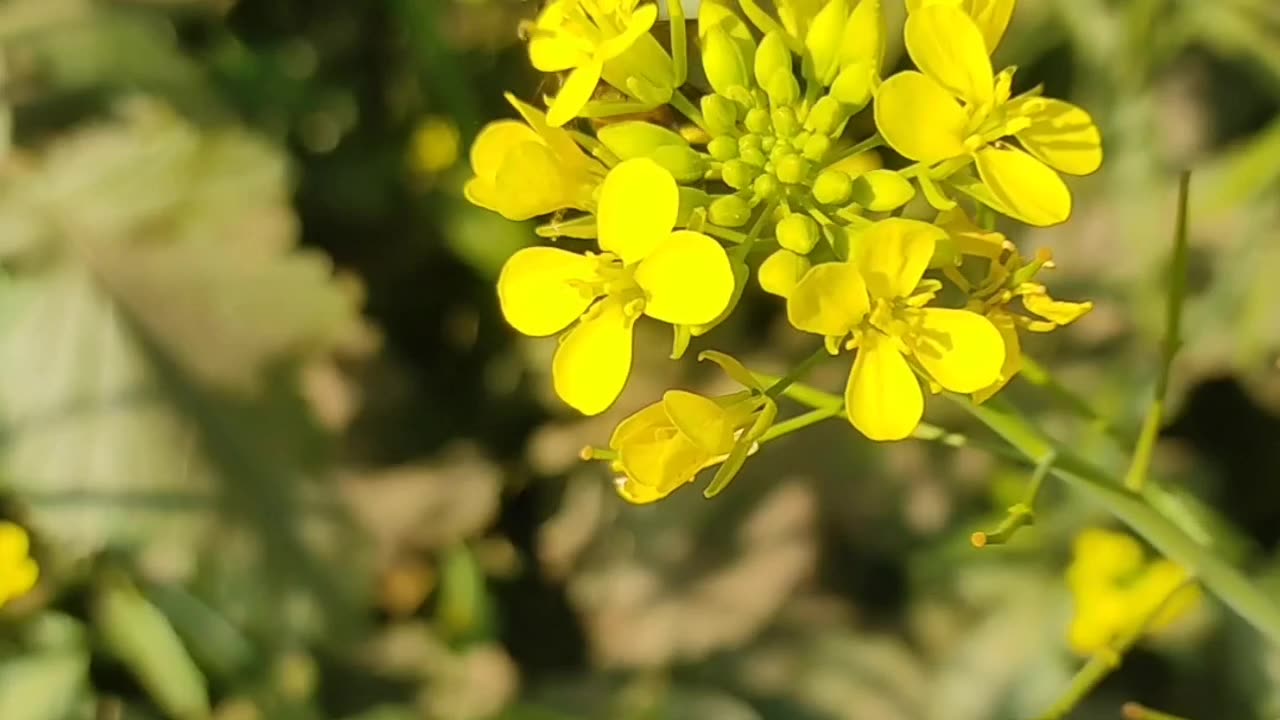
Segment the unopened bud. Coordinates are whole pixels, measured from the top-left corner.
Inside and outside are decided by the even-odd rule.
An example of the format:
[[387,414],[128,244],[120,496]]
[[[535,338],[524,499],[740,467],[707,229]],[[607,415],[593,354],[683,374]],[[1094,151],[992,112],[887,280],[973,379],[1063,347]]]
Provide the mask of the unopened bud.
[[751,133],[760,134],[769,133],[772,127],[769,111],[759,106],[752,109],[747,112],[744,122],[745,126]]
[[745,162],[758,168],[763,168],[767,161],[766,156],[762,150],[754,148],[750,148],[746,150],[740,150],[740,159]]
[[702,114],[708,128],[713,135],[725,135],[735,132],[739,117],[739,106],[727,97],[715,94],[708,94],[702,98],[701,103]]
[[836,78],[831,87],[830,95],[849,107],[852,113],[865,107],[871,98],[872,90],[872,78],[870,70],[863,63],[855,63],[844,68]]
[[776,72],[763,85],[770,103],[776,107],[788,106],[794,104],[800,97],[800,86],[791,70],[787,69]]
[[790,184],[798,184],[803,182],[807,179],[812,166],[809,161],[794,153],[788,153],[780,158],[775,165],[775,173],[780,181]]
[[746,87],[750,85],[749,65],[748,60],[744,55],[741,39],[735,39],[722,27],[716,26],[709,29],[702,38],[702,59],[704,71],[713,89],[720,94],[725,94],[733,87]]
[[848,202],[852,194],[852,179],[846,174],[837,170],[827,170],[818,175],[813,184],[812,191],[813,196],[819,203],[827,205],[842,205]]
[[831,146],[831,141],[829,137],[825,135],[811,135],[803,144],[800,148],[802,156],[814,162],[821,162],[825,157]]
[[757,279],[762,289],[772,294],[785,298],[789,297],[795,287],[811,267],[810,261],[805,257],[785,249],[780,249],[769,256],[763,261],[757,272]]
[[776,30],[765,34],[757,50],[754,60],[754,72],[757,85],[765,88],[770,80],[777,72],[785,70],[789,75],[792,71],[793,57],[781,33]]
[[780,190],[780,186],[776,178],[772,175],[766,174],[762,174],[757,177],[753,183],[752,188],[755,194],[759,197],[765,199],[771,199],[777,196]]
[[799,124],[794,111],[791,107],[784,106],[776,108],[771,114],[773,128],[778,137],[790,137],[799,131]]
[[750,187],[755,178],[759,173],[758,169],[739,159],[725,162],[721,171],[723,181],[730,187],[736,190],[742,190]]
[[725,195],[713,200],[708,210],[710,222],[725,227],[740,227],[746,224],[750,218],[751,210],[746,200],[736,195]]
[[900,174],[892,170],[878,169],[859,175],[852,183],[852,200],[868,210],[875,212],[886,212],[894,210],[909,202],[915,196],[915,190],[911,183]]
[[639,157],[646,157],[660,147],[673,146],[687,147],[687,142],[678,134],[666,128],[643,121],[623,121],[606,125],[598,130],[597,136],[603,145],[620,158],[624,160]]
[[806,120],[805,127],[818,133],[828,135],[834,135],[840,127],[849,117],[850,111],[836,99],[828,95],[819,99],[811,110]]
[[848,0],[829,0],[813,18],[804,39],[805,45],[817,79],[825,85],[829,85],[838,67],[838,54],[849,12]]
[[707,146],[708,153],[715,159],[723,162],[729,160],[736,158],[738,154],[738,143],[736,138],[726,135],[722,135],[712,139]]
[[806,255],[812,251],[820,238],[820,229],[816,221],[810,216],[800,213],[792,213],[777,223],[775,230],[775,236],[780,246],[786,249],[801,255]]
[[689,183],[701,180],[704,176],[708,167],[705,156],[687,146],[679,146],[670,145],[656,148],[648,157],[668,171],[678,183]]

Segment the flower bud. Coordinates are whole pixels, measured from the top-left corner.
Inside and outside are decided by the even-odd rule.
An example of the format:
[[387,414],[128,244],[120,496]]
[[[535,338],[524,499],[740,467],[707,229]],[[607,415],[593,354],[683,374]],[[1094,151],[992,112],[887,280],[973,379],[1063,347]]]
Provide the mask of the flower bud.
[[915,190],[911,183],[895,171],[880,169],[860,174],[852,183],[852,200],[868,210],[875,212],[886,212],[894,210],[909,202],[915,196]]
[[811,135],[803,144],[800,148],[802,156],[814,162],[821,162],[825,157],[831,146],[831,141],[829,137],[825,135]]
[[775,227],[775,237],[781,247],[801,255],[806,255],[812,251],[820,238],[820,229],[816,221],[811,217],[802,213],[794,213],[780,220]]
[[762,150],[752,148],[745,150],[740,150],[740,159],[745,162],[758,168],[763,168],[768,160]]
[[742,190],[750,187],[754,179],[759,173],[758,168],[749,165],[741,160],[736,159],[725,162],[721,171],[722,178],[727,185],[736,190]]
[[715,159],[723,162],[729,160],[736,158],[738,154],[738,144],[737,139],[727,135],[722,135],[712,139],[707,146],[708,153]]
[[792,71],[792,55],[781,33],[776,30],[765,34],[757,50],[754,60],[754,73],[757,85],[761,87],[766,87],[769,81],[777,72],[785,70],[790,75]]
[[767,292],[784,298],[788,298],[800,280],[810,268],[811,264],[808,258],[785,249],[779,249],[766,258],[758,268],[757,279],[762,289]]
[[813,184],[812,189],[813,196],[819,203],[827,205],[842,205],[848,202],[852,193],[852,180],[848,175],[837,170],[827,170],[818,175]]
[[687,142],[678,134],[668,129],[644,121],[623,121],[606,125],[597,131],[597,137],[606,148],[623,160],[639,157],[647,157],[658,148],[668,146],[678,146],[687,148]]
[[810,111],[805,123],[805,127],[818,133],[831,136],[836,134],[840,127],[848,118],[851,114],[849,108],[845,107],[835,98],[828,95],[819,99]]
[[738,138],[738,150],[739,154],[750,151],[758,151],[762,150],[763,139],[762,136],[755,134],[745,134]]
[[713,200],[708,210],[710,222],[725,227],[740,227],[746,224],[750,218],[751,210],[746,200],[736,195],[725,195]]
[[733,87],[748,87],[750,83],[750,63],[744,52],[744,46],[741,40],[731,37],[726,30],[717,26],[709,29],[702,39],[702,58],[705,74],[715,92],[724,95]]
[[758,197],[766,199],[771,199],[778,195],[780,188],[778,181],[774,176],[767,174],[762,174],[757,177],[753,183],[752,187],[753,191]]
[[704,120],[713,135],[724,135],[732,133],[736,130],[739,117],[739,106],[733,101],[726,97],[715,94],[708,94],[701,99],[701,107]]
[[762,152],[771,153],[778,144],[776,137],[772,135],[767,135],[762,137],[760,145]]
[[815,78],[825,86],[830,84],[838,69],[838,54],[849,12],[848,0],[829,0],[813,18],[805,35],[804,42]]
[[668,171],[678,183],[691,183],[703,179],[708,167],[706,157],[686,145],[681,146],[667,145],[656,149],[647,156]]
[[845,105],[850,106],[851,112],[855,112],[866,106],[871,99],[872,89],[872,76],[866,65],[860,63],[856,63],[843,68],[832,84],[830,94]]
[[799,124],[794,111],[791,107],[783,106],[775,109],[771,114],[772,123],[775,134],[779,137],[792,137],[799,129]]
[[859,0],[857,6],[852,10],[844,27],[839,53],[839,64],[843,67],[860,63],[868,72],[869,77],[876,77],[880,71],[885,51],[885,23],[880,0]]
[[768,133],[772,127],[769,113],[766,109],[758,107],[752,109],[747,112],[744,123],[746,127],[751,133],[760,134]]
[[809,161],[794,153],[788,153],[780,158],[775,165],[775,173],[780,181],[790,184],[798,184],[803,182],[807,179],[812,166]]
[[800,86],[790,69],[774,73],[763,86],[767,94],[770,103],[776,107],[788,106],[794,104],[800,97]]

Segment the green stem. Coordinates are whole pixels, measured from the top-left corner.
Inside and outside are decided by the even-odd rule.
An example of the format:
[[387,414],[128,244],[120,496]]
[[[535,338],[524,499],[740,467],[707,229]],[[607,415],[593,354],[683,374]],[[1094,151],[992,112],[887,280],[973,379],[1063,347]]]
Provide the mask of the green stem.
[[1022,501],[1010,507],[1004,520],[991,532],[977,531],[971,535],[971,542],[977,549],[990,545],[999,545],[1007,543],[1018,530],[1034,523],[1035,516],[1034,508],[1045,479],[1057,458],[1056,452],[1051,452],[1037,464],[1031,478],[1027,492]]
[[1154,618],[1159,615],[1173,598],[1194,583],[1192,579],[1180,584],[1171,591],[1136,623],[1110,645],[1094,653],[1072,680],[1067,692],[1047,711],[1036,720],[1059,720],[1067,715],[1104,679],[1121,664],[1124,655],[1141,638]]
[[710,133],[701,112],[683,93],[676,89],[673,92],[669,102],[671,106],[682,113],[692,122],[705,132]]
[[1215,595],[1274,644],[1280,647],[1280,609],[1272,598],[1255,586],[1236,568],[1195,540],[1138,495],[1124,489],[1116,478],[1052,442],[1014,409],[996,399],[981,405],[973,405],[968,399],[948,395],[1029,459],[1038,464],[1055,451],[1058,456],[1050,473],[1090,499],[1102,505],[1169,559],[1181,565],[1198,578],[1204,587]]
[[824,170],[846,160],[869,150],[883,146],[885,142],[881,135],[877,133],[862,141],[857,143],[842,153],[840,156],[825,164]]
[[1158,376],[1152,401],[1144,420],[1129,469],[1124,480],[1125,487],[1135,492],[1141,492],[1145,486],[1155,445],[1163,422],[1171,366],[1181,344],[1180,333],[1181,318],[1186,286],[1188,233],[1188,196],[1190,172],[1183,172],[1179,179],[1179,185],[1172,261],[1170,271],[1165,333]]
[[[787,374],[773,382],[765,391],[765,395],[775,400],[791,386],[807,375],[810,370],[818,363],[831,356],[824,347],[820,347],[804,360],[791,369]],[[837,402],[842,402],[837,398],[833,398]]]
[[775,424],[761,436],[758,442],[763,444],[777,438],[808,427],[824,420],[841,415],[843,411],[843,404],[820,408],[810,411]]

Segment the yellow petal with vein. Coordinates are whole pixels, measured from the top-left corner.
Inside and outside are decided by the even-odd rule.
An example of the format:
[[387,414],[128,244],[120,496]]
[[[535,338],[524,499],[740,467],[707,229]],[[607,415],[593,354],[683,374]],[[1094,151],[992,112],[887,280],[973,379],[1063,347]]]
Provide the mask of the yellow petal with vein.
[[606,299],[591,318],[578,323],[564,338],[553,359],[552,370],[554,385],[557,395],[569,405],[585,415],[596,415],[607,409],[614,403],[624,387],[630,372],[632,359],[633,320],[627,316],[621,302]]
[[789,322],[799,330],[825,336],[836,337],[843,336],[853,330],[862,320],[870,309],[865,282],[853,264],[833,262],[820,264],[811,268],[794,288],[787,300],[787,313]]
[[537,337],[552,335],[562,330],[584,313],[594,298],[576,284],[594,278],[597,263],[587,257],[556,248],[546,247],[533,247],[517,251],[503,266],[497,282],[501,310],[509,323],[518,331],[524,334]]
[[905,24],[905,42],[912,59],[920,70],[954,95],[975,106],[990,102],[994,91],[994,76],[986,45],[981,32],[971,17],[958,7],[947,4],[937,4],[924,7],[910,14]]
[[601,249],[616,254],[629,264],[639,261],[670,236],[676,220],[679,207],[679,189],[671,174],[653,161],[646,158],[636,158],[622,162],[613,168],[606,177],[600,190],[597,214]]
[[918,379],[892,340],[868,334],[858,351],[845,392],[846,410],[851,423],[864,435],[870,439],[880,441],[900,440],[910,436],[918,425],[923,413],[923,396]]
[[1005,345],[998,329],[985,316],[965,310],[941,308],[924,308],[907,341],[916,360],[935,381],[945,389],[961,393],[971,393],[987,387],[998,379],[1005,357]]
[[734,429],[730,423],[730,418],[724,407],[710,398],[686,391],[672,390],[664,394],[663,405],[670,420],[681,433],[691,442],[709,455],[719,455],[728,453],[732,448],[734,441],[733,435]]
[[1032,121],[1032,126],[1015,134],[1017,139],[1028,152],[1046,164],[1062,172],[1074,175],[1086,175],[1098,170],[1103,158],[1100,133],[1089,114],[1082,108],[1060,100],[1037,97],[1014,102],[1009,113],[1023,114]]
[[883,82],[876,93],[874,112],[876,126],[890,147],[907,158],[929,164],[960,156],[967,152],[964,142],[968,117],[961,105],[938,83],[918,72],[904,71],[892,76]]
[[726,252],[715,240],[701,233],[684,230],[670,234],[642,259],[635,271],[635,279],[647,296],[644,312],[651,317],[674,324],[695,325],[713,321],[729,305],[735,286],[733,272]]
[[993,196],[1011,216],[1034,226],[1043,227],[1059,224],[1070,217],[1072,202],[1070,192],[1061,178],[1053,169],[1023,151],[1009,148],[986,147],[977,152],[976,164],[983,183]]
[[871,297],[888,299],[908,296],[914,291],[928,266],[937,244],[947,239],[947,233],[939,227],[921,221],[898,218],[890,218],[878,222],[863,231],[857,241],[853,262],[857,265],[864,278]]

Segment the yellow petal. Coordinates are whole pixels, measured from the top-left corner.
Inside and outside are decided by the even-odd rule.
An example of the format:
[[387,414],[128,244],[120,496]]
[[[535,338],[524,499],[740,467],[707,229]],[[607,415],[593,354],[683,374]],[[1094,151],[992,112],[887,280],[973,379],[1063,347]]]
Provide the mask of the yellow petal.
[[734,276],[727,254],[715,240],[701,233],[683,230],[669,234],[641,260],[635,271],[635,279],[647,296],[644,312],[651,317],[671,324],[692,325],[705,323],[715,319],[727,307],[734,292]]
[[1011,216],[1034,226],[1045,227],[1063,222],[1070,217],[1072,202],[1070,192],[1057,172],[1030,155],[1020,150],[988,146],[979,150],[976,156],[976,164],[983,183],[996,199]]
[[918,72],[904,71],[892,76],[883,82],[877,91],[874,109],[876,126],[890,147],[907,158],[929,164],[965,154],[967,150],[964,144],[965,134],[968,117],[964,110],[942,86]]
[[905,25],[905,42],[912,59],[920,70],[954,95],[963,99],[972,106],[979,106],[991,101],[994,89],[994,75],[982,33],[969,15],[956,6],[945,4],[926,6],[909,15]]
[[702,395],[673,389],[663,395],[663,405],[670,420],[675,426],[690,442],[709,455],[726,454],[731,450],[734,442],[733,431],[729,415],[719,403]]
[[1016,137],[1027,151],[1046,164],[1062,172],[1073,175],[1086,175],[1098,170],[1103,158],[1100,133],[1089,114],[1082,108],[1060,100],[1040,97],[1031,97],[1011,104],[1009,113],[1023,115],[1032,121],[1031,127],[1016,133]]
[[1021,369],[1021,358],[1020,341],[1017,331],[1016,323],[1008,313],[1000,312],[988,316],[999,332],[1004,345],[1004,360],[996,380],[989,385],[973,393],[973,400],[977,403],[983,403],[1002,389]]
[[611,59],[621,54],[633,45],[642,36],[649,32],[658,17],[658,9],[656,4],[646,4],[637,9],[627,20],[627,24],[623,32],[607,39],[599,47],[595,56],[602,61]]
[[633,320],[626,315],[623,303],[607,299],[593,310],[592,316],[578,323],[564,338],[553,359],[552,369],[555,392],[569,405],[585,415],[596,415],[609,408],[618,397],[625,385],[630,372],[632,358]]
[[0,569],[18,563],[28,555],[30,546],[29,537],[26,531],[20,526],[10,522],[0,521]]
[[853,260],[860,269],[871,297],[888,299],[908,296],[914,291],[928,266],[937,244],[948,239],[945,231],[931,224],[920,221],[898,218],[890,218],[878,222],[864,230],[857,239]]
[[923,413],[923,395],[917,378],[893,341],[870,333],[865,335],[863,345],[859,347],[845,392],[846,411],[851,422],[861,433],[870,439],[880,441],[900,440],[909,436],[918,425]]
[[1138,571],[1143,561],[1143,550],[1136,540],[1126,533],[1097,528],[1091,528],[1079,533],[1073,544],[1073,559],[1067,573],[1068,584],[1072,586],[1087,585],[1099,582],[1113,583]]
[[581,149],[568,131],[560,127],[554,127],[548,124],[546,114],[508,92],[503,95],[530,127],[554,152],[560,162],[574,167],[585,166],[593,162]]
[[1048,320],[1060,326],[1069,324],[1091,311],[1093,304],[1089,302],[1079,303],[1055,300],[1043,292],[1022,295],[1023,303],[1027,310]]
[[626,418],[617,425],[609,441],[610,448],[616,451],[629,443],[647,441],[653,438],[660,429],[673,427],[664,407],[661,401],[651,404]]
[[548,124],[558,128],[576,117],[590,99],[599,81],[603,67],[601,61],[593,59],[575,67],[570,73],[548,110],[547,117]]
[[679,207],[679,193],[677,184],[671,174],[655,162],[646,158],[636,158],[620,163],[611,170],[601,186],[597,213],[600,249],[616,254],[628,264],[639,261],[670,236],[676,220]]
[[577,10],[575,0],[551,0],[541,11],[535,21],[535,29],[529,43],[530,60],[534,67],[543,72],[558,72],[575,67],[589,59],[592,47],[587,40],[576,35],[570,30],[571,20],[569,16]]
[[1015,0],[971,0],[969,14],[980,29],[989,55],[996,50],[1007,28],[1013,12]]
[[524,334],[537,337],[552,335],[562,330],[585,312],[594,298],[591,293],[583,290],[579,284],[596,278],[597,261],[578,254],[552,247],[533,247],[519,250],[507,260],[500,273],[497,285],[501,309],[505,318],[516,330]]
[[970,393],[988,386],[997,380],[1004,361],[1005,352],[1004,343],[998,330],[986,316],[965,310],[941,308],[924,308],[907,341],[916,360],[940,386],[953,392]]
[[670,429],[643,443],[635,443],[624,446],[619,455],[619,461],[628,479],[619,485],[619,493],[630,502],[645,503],[660,499],[693,480],[711,457],[674,429]]
[[799,330],[825,336],[840,337],[850,332],[860,323],[870,309],[865,282],[856,267],[848,263],[824,263],[812,267],[794,288],[787,300],[787,313],[789,322]]
[[494,179],[492,187],[485,189],[486,194],[477,197],[488,202],[490,207],[510,220],[524,220],[568,207],[579,207],[583,205],[573,176],[564,174],[565,168],[547,145],[540,143],[522,143],[509,151]]
[[470,163],[473,171],[477,177],[493,181],[509,152],[522,144],[528,143],[541,144],[541,138],[531,127],[514,120],[501,120],[487,124],[477,135],[470,150]]

